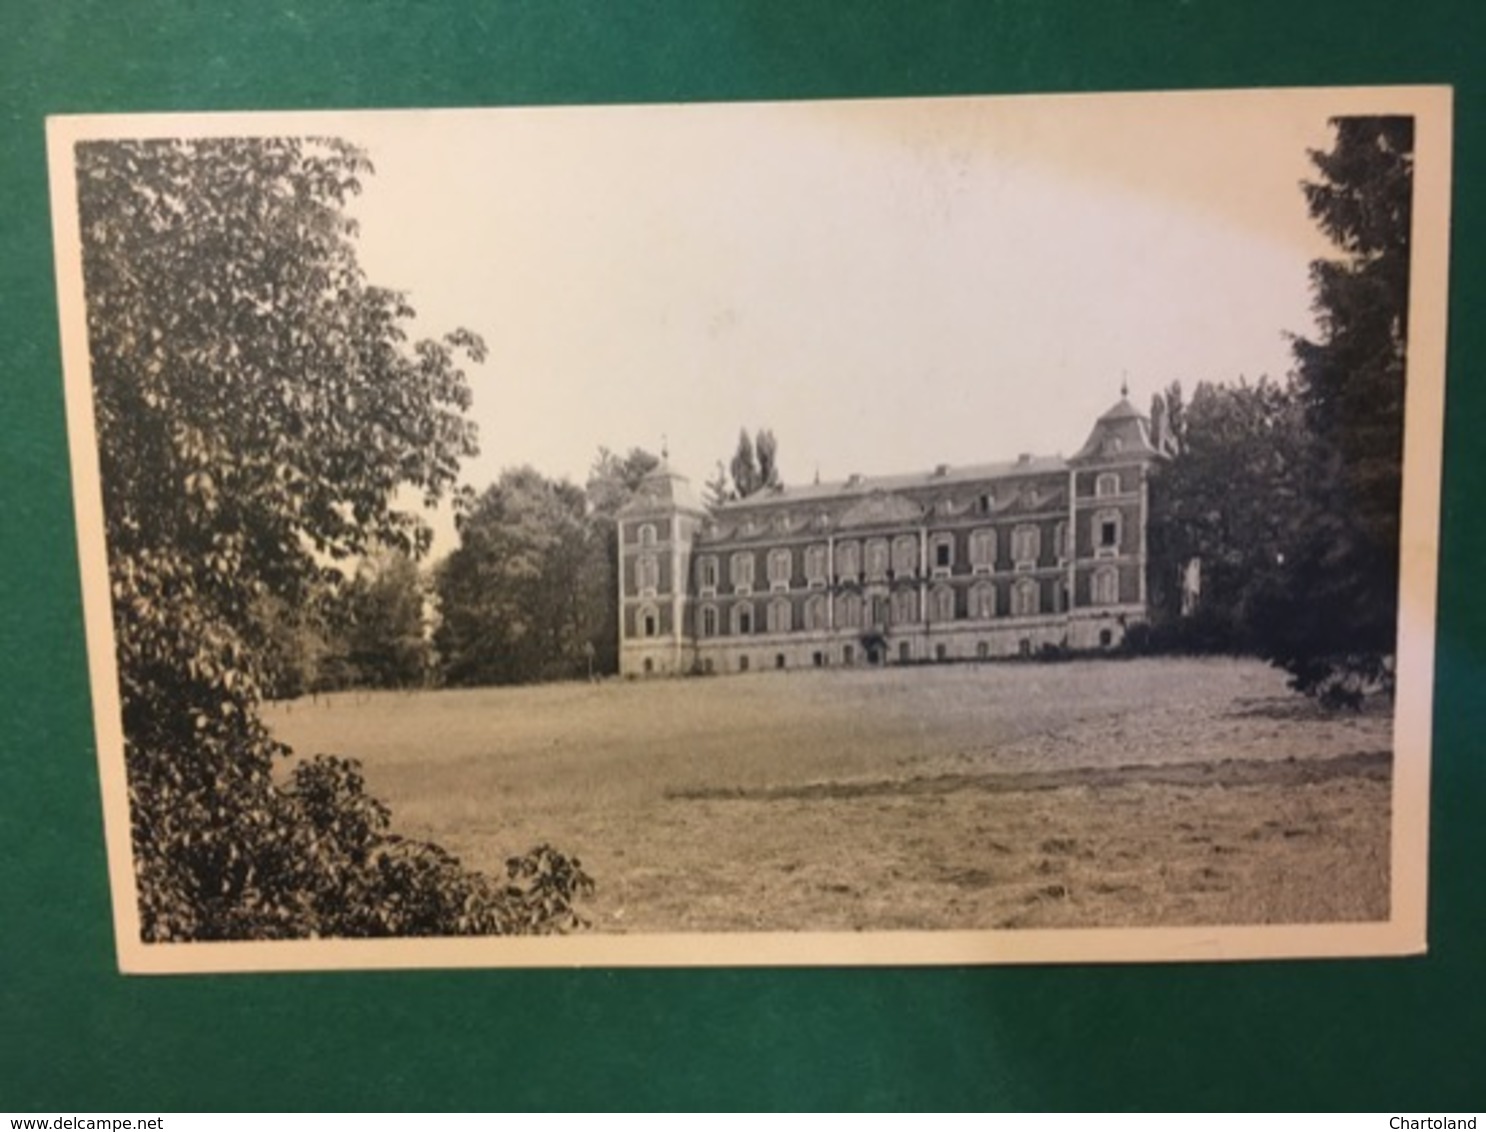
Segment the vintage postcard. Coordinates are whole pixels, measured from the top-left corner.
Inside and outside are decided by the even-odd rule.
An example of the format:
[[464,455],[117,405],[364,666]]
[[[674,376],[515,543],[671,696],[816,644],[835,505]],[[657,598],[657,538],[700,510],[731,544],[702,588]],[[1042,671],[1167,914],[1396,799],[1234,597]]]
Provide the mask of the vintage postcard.
[[874,964],[1193,960],[1414,954],[1425,950],[1427,811],[1445,348],[1451,96],[1447,88],[1365,88],[443,111],[62,117],[48,123],[61,327],[92,687],[119,963],[128,972],[529,965]]

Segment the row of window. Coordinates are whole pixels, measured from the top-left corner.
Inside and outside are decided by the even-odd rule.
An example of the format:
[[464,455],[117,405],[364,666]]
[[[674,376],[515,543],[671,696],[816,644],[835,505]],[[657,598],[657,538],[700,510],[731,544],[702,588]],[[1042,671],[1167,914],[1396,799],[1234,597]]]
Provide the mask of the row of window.
[[[1105,472],[1096,476],[1095,495],[1101,498],[1113,497],[1121,493],[1121,483],[1119,473]],[[657,526],[652,523],[643,523],[636,530],[636,542],[643,547],[655,546],[657,542]],[[995,493],[985,492],[976,499],[977,509],[982,513],[990,513],[995,507]],[[781,513],[775,517],[775,528],[781,530],[794,529],[787,515]],[[745,521],[744,533],[755,533],[759,520],[750,518]]]
[[[917,535],[906,534],[895,537],[841,542],[835,545],[835,574],[840,579],[882,581],[890,575],[913,577],[919,570],[919,540]],[[1042,532],[1038,525],[1026,524],[1012,529],[1009,550],[1013,565],[1020,569],[1034,568],[1041,556]],[[988,573],[995,569],[998,531],[990,527],[972,530],[968,542],[969,563],[975,572]],[[1106,555],[1119,552],[1123,521],[1119,511],[1106,511],[1094,516],[1095,554]],[[803,575],[809,586],[825,587],[831,574],[830,549],[822,542],[803,548]],[[788,589],[794,573],[794,551],[781,546],[768,551],[765,564],[769,589]],[[928,559],[931,572],[947,574],[955,565],[955,535],[941,531],[929,537]],[[756,586],[754,552],[736,551],[728,558],[728,578],[735,591],[748,592]],[[716,592],[720,584],[721,564],[717,555],[700,555],[696,567],[698,587],[704,596]],[[1067,558],[1067,524],[1059,521],[1053,529],[1053,553],[1061,561]],[[641,589],[654,570],[644,570],[645,556],[640,556]]]
[[[800,606],[801,617],[797,622],[794,603],[781,597],[764,604],[762,623],[752,602],[734,603],[727,612],[728,634],[742,637],[763,631],[771,634],[829,629],[863,629],[878,625],[911,624],[920,622],[919,594],[911,589],[870,597],[849,593],[836,597],[834,623],[831,619],[827,597],[813,594]],[[997,616],[997,593],[994,584],[986,582],[969,588],[963,614],[957,609],[955,591],[946,586],[935,587],[927,596],[927,619],[937,623],[950,622],[963,617],[972,620],[991,620]],[[1034,579],[1022,578],[1010,588],[1010,616],[1017,617],[1038,616],[1042,611],[1042,588]],[[1091,578],[1091,599],[1094,605],[1113,605],[1119,602],[1119,574],[1114,567],[1097,569]],[[723,611],[706,603],[698,608],[696,632],[704,638],[722,635]],[[641,636],[656,636],[654,609],[642,608],[639,623]]]
[[[1107,498],[1119,495],[1121,491],[1120,474],[1113,472],[1104,472],[1097,476],[1095,486],[1095,497]],[[652,547],[657,544],[658,530],[654,523],[643,523],[636,529],[636,543],[642,547]],[[995,494],[987,492],[980,495],[975,502],[980,513],[989,514],[995,509]],[[774,525],[777,530],[785,532],[795,529],[787,514],[775,515]],[[756,533],[759,521],[750,517],[744,522],[743,533],[749,535]],[[826,526],[826,515],[821,513],[817,526]]]

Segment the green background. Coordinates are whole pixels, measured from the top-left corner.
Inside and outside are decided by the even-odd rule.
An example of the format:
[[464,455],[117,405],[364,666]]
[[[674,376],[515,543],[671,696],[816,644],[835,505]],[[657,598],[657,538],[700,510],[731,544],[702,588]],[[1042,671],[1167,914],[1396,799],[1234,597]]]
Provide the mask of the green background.
[[[357,0],[217,4],[8,0],[0,5],[0,565],[0,915],[0,1111],[582,1107],[1327,1107],[1435,1111],[1486,1105],[1486,1086],[1473,1079],[1486,1049],[1486,696],[1482,696],[1486,597],[1474,568],[1486,561],[1486,526],[1474,516],[1486,482],[1478,434],[1486,404],[1477,374],[1485,359],[1481,188],[1486,185],[1486,59],[1478,4],[1334,0],[910,3],[539,2],[400,5]],[[1457,95],[1447,447],[1434,761],[1430,957],[1412,960],[1025,969],[436,972],[122,979],[114,968],[69,493],[44,160],[43,116],[61,112],[398,107],[1380,83],[1455,83]]]

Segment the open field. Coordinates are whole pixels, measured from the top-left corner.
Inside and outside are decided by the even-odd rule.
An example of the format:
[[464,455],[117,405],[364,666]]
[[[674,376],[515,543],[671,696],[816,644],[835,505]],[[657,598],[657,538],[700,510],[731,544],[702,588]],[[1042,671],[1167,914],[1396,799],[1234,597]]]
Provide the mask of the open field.
[[1392,723],[1383,704],[1354,715],[1329,716],[1285,690],[1282,676],[1252,661],[1163,659],[805,671],[716,678],[407,693],[353,693],[269,708],[269,723],[295,749],[361,758],[371,790],[391,805],[399,831],[437,841],[472,866],[498,873],[506,856],[545,841],[580,857],[599,889],[582,911],[603,931],[974,928],[1359,921],[1387,919]]

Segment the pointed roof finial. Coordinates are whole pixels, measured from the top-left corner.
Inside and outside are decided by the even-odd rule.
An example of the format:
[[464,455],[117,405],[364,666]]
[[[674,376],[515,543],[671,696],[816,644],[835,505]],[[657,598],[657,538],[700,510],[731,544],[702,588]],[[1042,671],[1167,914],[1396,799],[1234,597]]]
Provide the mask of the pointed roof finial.
[[668,441],[667,435],[663,432],[662,437],[661,454],[662,460],[668,462],[669,458]]
[[818,463],[815,467],[814,476],[814,485],[820,485],[820,474]]
[[1128,384],[1127,371],[1122,369],[1121,398],[1128,398]]

